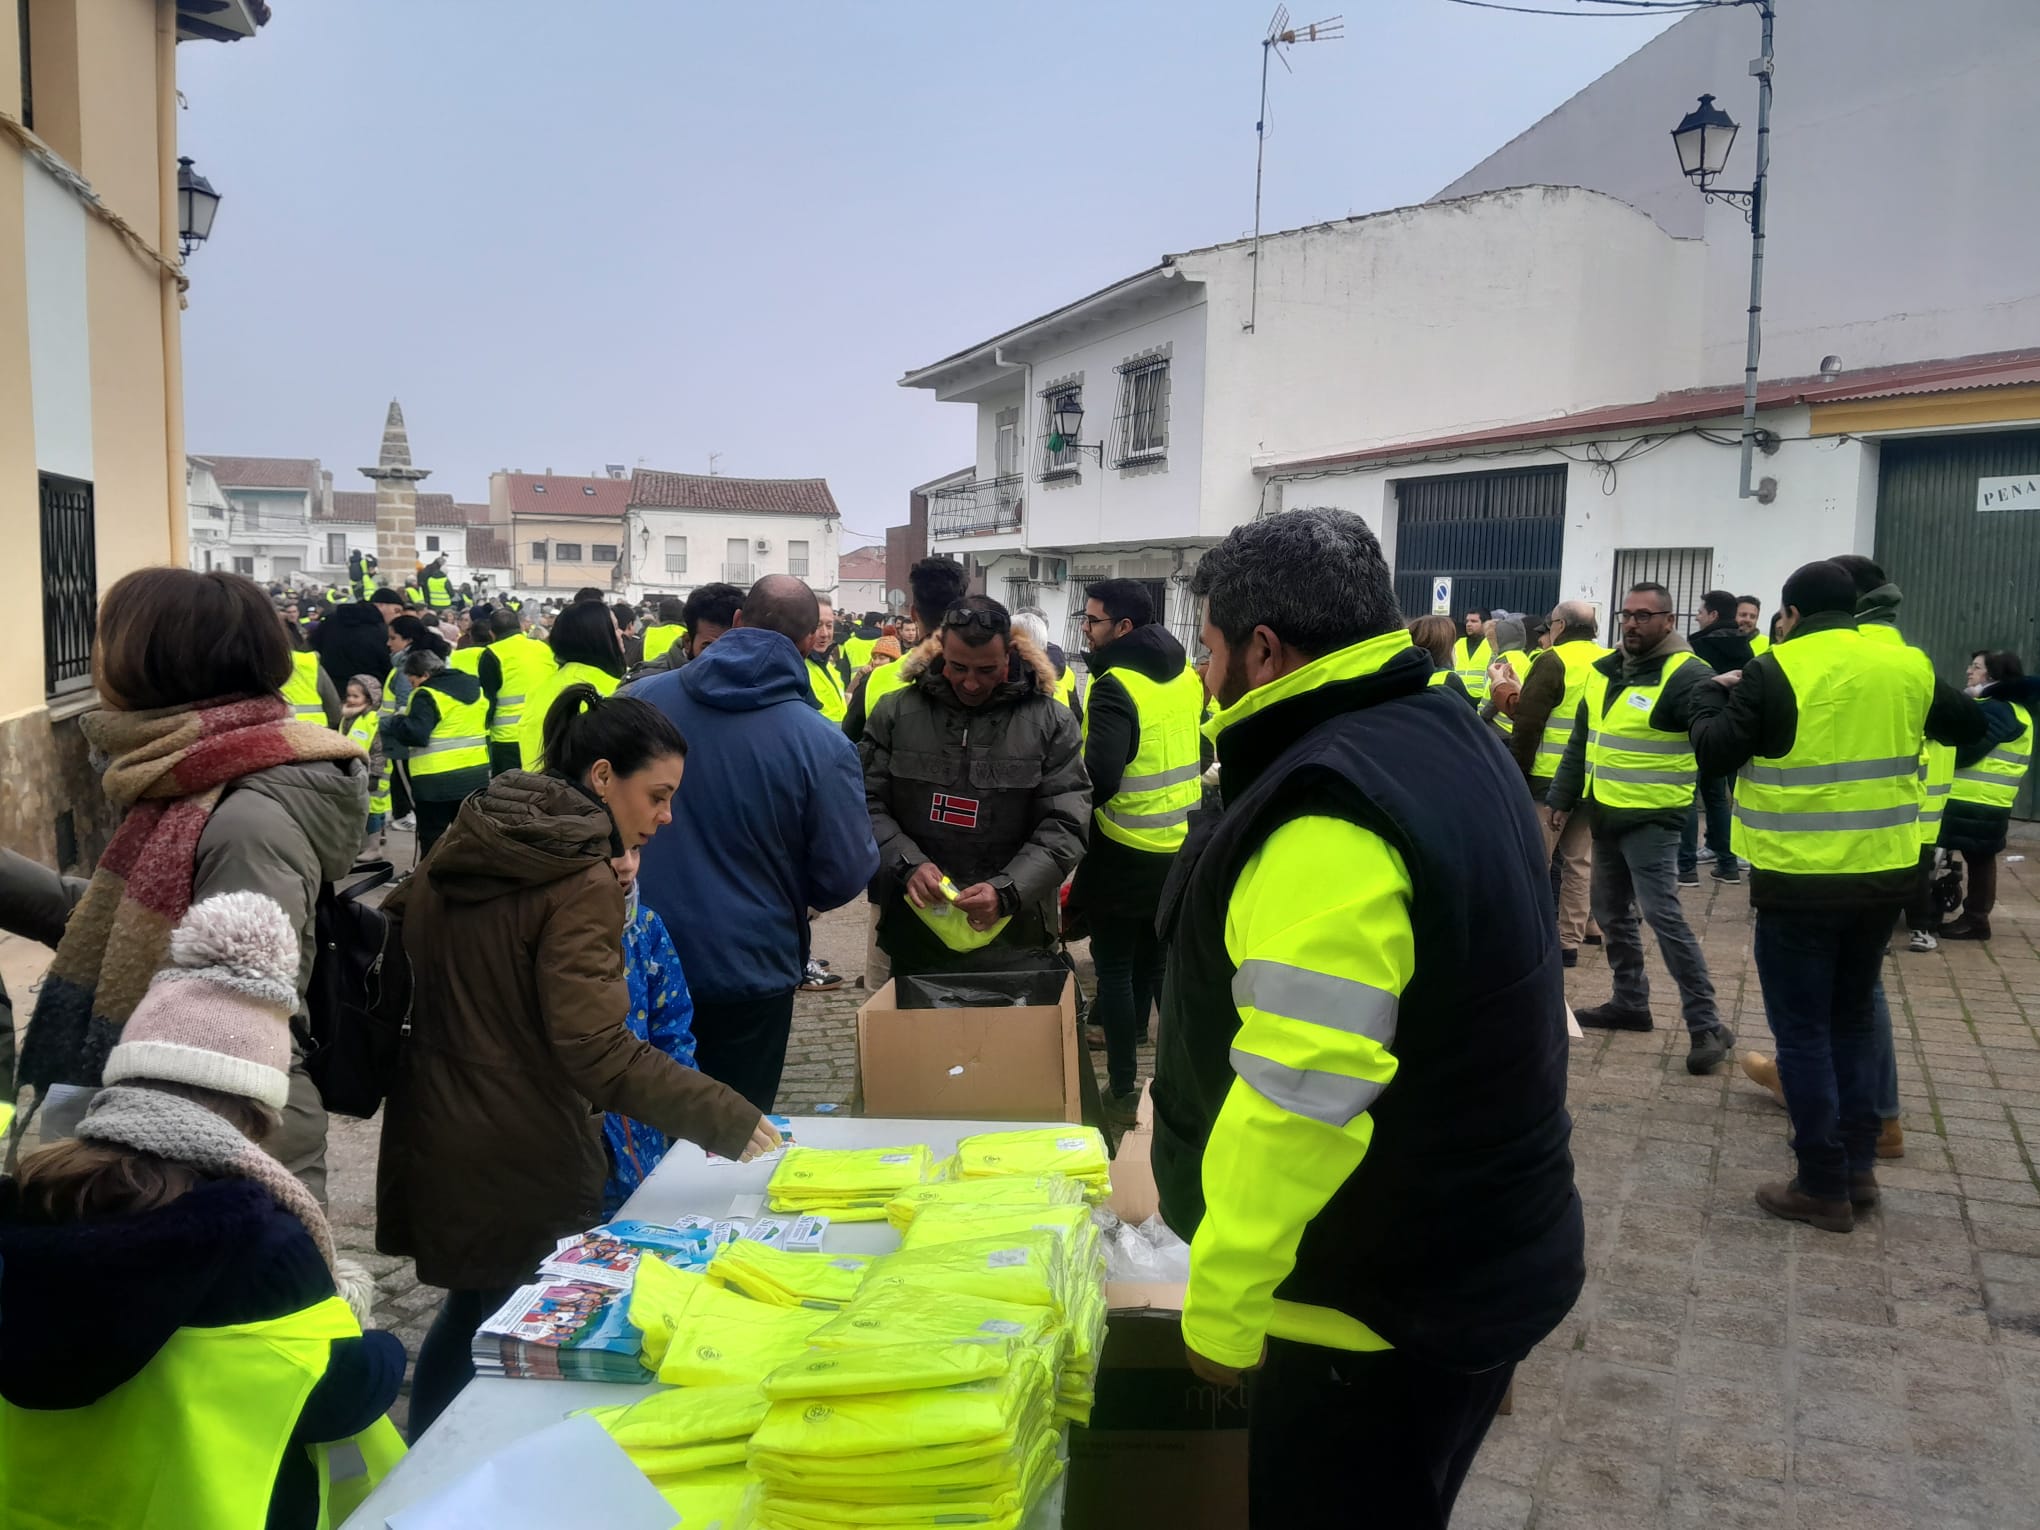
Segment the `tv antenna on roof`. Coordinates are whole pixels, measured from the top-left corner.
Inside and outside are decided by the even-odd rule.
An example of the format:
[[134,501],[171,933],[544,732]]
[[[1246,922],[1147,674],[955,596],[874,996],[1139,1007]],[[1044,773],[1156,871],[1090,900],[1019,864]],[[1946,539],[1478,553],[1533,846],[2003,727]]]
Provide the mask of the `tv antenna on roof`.
[[1292,26],[1286,5],[1277,5],[1261,44],[1263,51],[1259,114],[1256,125],[1257,141],[1253,265],[1249,320],[1243,329],[1253,333],[1257,318],[1262,192],[1269,72],[1270,57],[1282,62],[1286,71],[1294,73],[1285,51],[1296,44],[1340,40],[1344,35],[1343,16],[1337,15],[1300,26]]

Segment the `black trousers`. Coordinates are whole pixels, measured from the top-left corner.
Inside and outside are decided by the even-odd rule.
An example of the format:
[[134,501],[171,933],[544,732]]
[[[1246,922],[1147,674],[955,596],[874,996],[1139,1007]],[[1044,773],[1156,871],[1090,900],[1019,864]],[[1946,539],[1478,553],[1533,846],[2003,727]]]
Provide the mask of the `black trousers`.
[[1397,1351],[1352,1354],[1271,1338],[1265,1366],[1251,1377],[1250,1393],[1249,1496],[1251,1530],[1296,1530],[1300,1527],[1377,1526],[1407,1530],[1446,1530],[1458,1492],[1507,1389],[1514,1365],[1470,1375],[1434,1369]]
[[1107,1045],[1108,1088],[1115,1096],[1133,1091],[1137,1082],[1137,1046],[1147,1031],[1151,1007],[1160,999],[1166,952],[1155,931],[1153,917],[1094,914],[1090,915],[1091,951],[1095,967],[1097,990],[1094,1017],[1104,1032]]
[[459,812],[461,801],[428,801],[420,799],[413,803],[417,824],[417,859],[421,863],[445,831],[450,828]]
[[521,768],[521,758],[519,746],[514,740],[509,742],[490,742],[488,746],[490,771],[492,776]]
[[693,1025],[698,1069],[744,1096],[762,1113],[771,1114],[785,1061],[794,1003],[793,993],[763,998],[728,1001],[695,1000]]
[[390,780],[392,804],[390,815],[391,821],[411,815],[414,806],[409,786],[408,760],[392,761]]
[[471,1343],[476,1328],[508,1300],[514,1287],[495,1290],[450,1290],[422,1341],[413,1370],[408,1421],[408,1442],[413,1445],[474,1377]]

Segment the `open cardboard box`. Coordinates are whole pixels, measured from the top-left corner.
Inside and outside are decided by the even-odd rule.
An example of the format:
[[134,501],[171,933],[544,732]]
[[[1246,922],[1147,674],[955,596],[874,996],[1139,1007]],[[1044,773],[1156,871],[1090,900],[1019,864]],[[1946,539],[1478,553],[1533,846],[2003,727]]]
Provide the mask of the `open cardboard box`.
[[888,982],[865,1002],[857,1014],[858,1091],[861,1115],[877,1117],[984,1120],[1084,1120],[1087,1094],[1095,1096],[1089,1058],[1078,1040],[1076,979],[1068,973],[1028,973],[1041,982],[1043,1002],[983,1008],[900,1008],[896,982]]
[[[1169,1526],[1174,1530],[1237,1530],[1247,1524],[1247,1400],[1245,1386],[1221,1390],[1193,1375],[1185,1360],[1180,1323],[1185,1288],[1178,1283],[1108,1281],[1105,1286],[1109,1317],[1091,1426],[1071,1431],[1069,1476],[1064,1523],[1066,1530],[1119,1530],[1129,1525]],[[1126,1222],[1144,1222],[1159,1206],[1151,1160],[1152,1106],[1144,1087],[1136,1127],[1122,1138],[1112,1165],[1111,1209]]]

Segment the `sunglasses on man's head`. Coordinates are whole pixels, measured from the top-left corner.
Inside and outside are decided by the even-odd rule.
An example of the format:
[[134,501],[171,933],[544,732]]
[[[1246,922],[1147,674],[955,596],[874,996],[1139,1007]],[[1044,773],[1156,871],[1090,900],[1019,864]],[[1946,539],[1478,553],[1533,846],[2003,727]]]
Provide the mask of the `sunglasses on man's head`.
[[961,606],[946,611],[941,624],[945,629],[965,629],[979,625],[992,634],[1002,634],[1009,630],[1008,621],[1002,613]]

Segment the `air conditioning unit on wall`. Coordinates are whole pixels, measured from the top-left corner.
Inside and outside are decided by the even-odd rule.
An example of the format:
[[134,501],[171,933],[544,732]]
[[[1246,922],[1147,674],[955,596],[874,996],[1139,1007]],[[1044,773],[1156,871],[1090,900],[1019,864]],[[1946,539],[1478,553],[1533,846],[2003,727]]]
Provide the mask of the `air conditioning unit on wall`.
[[769,538],[759,537],[754,540],[754,548],[757,553],[767,553],[771,551],[772,544]]

